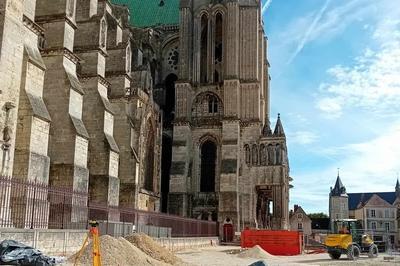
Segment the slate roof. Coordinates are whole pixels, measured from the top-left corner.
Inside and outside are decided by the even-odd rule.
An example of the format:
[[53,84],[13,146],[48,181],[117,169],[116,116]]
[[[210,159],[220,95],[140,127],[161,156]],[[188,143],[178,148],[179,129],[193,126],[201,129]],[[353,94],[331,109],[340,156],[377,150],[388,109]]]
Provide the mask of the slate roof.
[[333,189],[331,189],[330,195],[333,196],[341,196],[346,195],[346,189],[343,184],[341,180],[339,175],[338,174],[335,185]]
[[[133,26],[142,28],[151,27],[159,25],[175,25],[179,24],[179,0],[115,0],[111,0],[112,4],[124,5],[128,7],[130,12],[130,21]],[[159,4],[162,2],[164,4]]]
[[348,193],[348,200],[349,210],[355,210],[360,203],[364,204],[375,194],[376,194],[381,198],[386,201],[390,204],[393,204],[396,199],[396,193],[394,192],[374,192],[370,193]]

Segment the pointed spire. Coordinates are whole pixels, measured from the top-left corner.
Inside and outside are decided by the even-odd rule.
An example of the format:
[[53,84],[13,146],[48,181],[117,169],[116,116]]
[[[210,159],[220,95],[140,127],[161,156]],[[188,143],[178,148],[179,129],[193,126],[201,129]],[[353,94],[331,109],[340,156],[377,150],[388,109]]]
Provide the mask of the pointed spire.
[[274,132],[274,136],[283,136],[284,138],[285,134],[284,131],[280,117],[280,115],[278,112],[278,117],[275,128]]
[[400,187],[399,178],[397,175],[397,180],[396,184],[395,191],[397,197],[400,197]]
[[338,169],[338,173],[334,188],[332,189],[330,195],[333,196],[345,196],[347,195],[345,186],[343,184],[340,178],[339,171],[339,167]]
[[267,121],[264,126],[262,131],[262,135],[265,136],[270,136],[272,135],[272,131],[270,125],[270,123],[271,122]]

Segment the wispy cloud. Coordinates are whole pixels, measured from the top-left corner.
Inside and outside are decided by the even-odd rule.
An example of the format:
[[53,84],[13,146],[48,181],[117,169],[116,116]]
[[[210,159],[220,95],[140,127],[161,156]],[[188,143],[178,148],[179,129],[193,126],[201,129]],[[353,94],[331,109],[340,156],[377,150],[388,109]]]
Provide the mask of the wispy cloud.
[[290,64],[301,51],[304,47],[307,42],[309,41],[310,37],[315,29],[317,24],[318,24],[322,17],[324,13],[328,7],[331,0],[326,0],[324,4],[317,14],[315,16],[312,22],[309,26],[307,30],[300,41],[295,51],[291,56],[286,64]]
[[326,72],[332,77],[332,82],[326,82],[321,84],[319,89],[320,91],[319,98],[316,103],[316,107],[323,112],[330,118],[336,118],[340,117],[345,107],[358,107],[378,115],[391,115],[400,113],[400,75],[400,20],[388,19],[383,19],[377,26],[372,36],[372,41],[378,45],[376,49],[365,48],[363,54],[354,59],[354,64],[351,66],[346,66],[338,65],[331,68]]
[[[309,211],[327,211],[329,187],[333,186],[336,178],[337,168],[340,167],[341,178],[348,192],[361,192],[394,191],[397,173],[400,169],[400,143],[398,140],[400,137],[400,120],[394,122],[392,126],[384,130],[380,136],[365,142],[355,143],[336,148],[332,148],[332,152],[342,156],[335,163],[324,168],[309,172],[303,172],[294,176],[294,187],[292,199],[293,203],[299,203],[310,207]],[[302,196],[307,194],[307,197]]]
[[292,143],[302,145],[307,145],[313,143],[317,140],[318,140],[318,135],[313,132],[309,131],[298,131],[288,135],[288,139],[290,143]]
[[263,16],[272,3],[272,0],[267,0],[263,6],[262,9],[262,14]]

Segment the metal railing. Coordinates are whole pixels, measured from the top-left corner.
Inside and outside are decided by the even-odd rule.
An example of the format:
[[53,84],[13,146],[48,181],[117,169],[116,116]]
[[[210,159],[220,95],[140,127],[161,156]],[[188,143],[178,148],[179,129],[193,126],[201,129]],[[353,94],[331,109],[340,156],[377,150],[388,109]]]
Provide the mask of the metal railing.
[[0,177],[0,228],[24,228],[31,229],[38,228],[61,229],[86,229],[88,226],[87,222],[89,219],[110,222],[115,222],[130,223],[134,225],[145,225],[166,228],[171,228],[171,237],[193,237],[218,236],[218,223],[211,221],[205,221],[161,213],[114,206],[109,206],[102,204],[97,204],[90,201],[88,194],[74,191],[68,187],[56,187],[47,185],[37,181],[28,181],[15,178],[5,177]]

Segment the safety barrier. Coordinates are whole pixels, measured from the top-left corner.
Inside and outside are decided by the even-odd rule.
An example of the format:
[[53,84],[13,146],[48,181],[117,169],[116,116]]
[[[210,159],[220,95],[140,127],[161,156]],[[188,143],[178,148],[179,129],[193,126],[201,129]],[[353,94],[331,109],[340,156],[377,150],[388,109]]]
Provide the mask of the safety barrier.
[[295,231],[284,231],[262,230],[244,230],[241,234],[241,248],[250,248],[258,245],[262,248],[269,253],[273,255],[284,255],[288,256],[301,254],[302,250],[302,233]]

